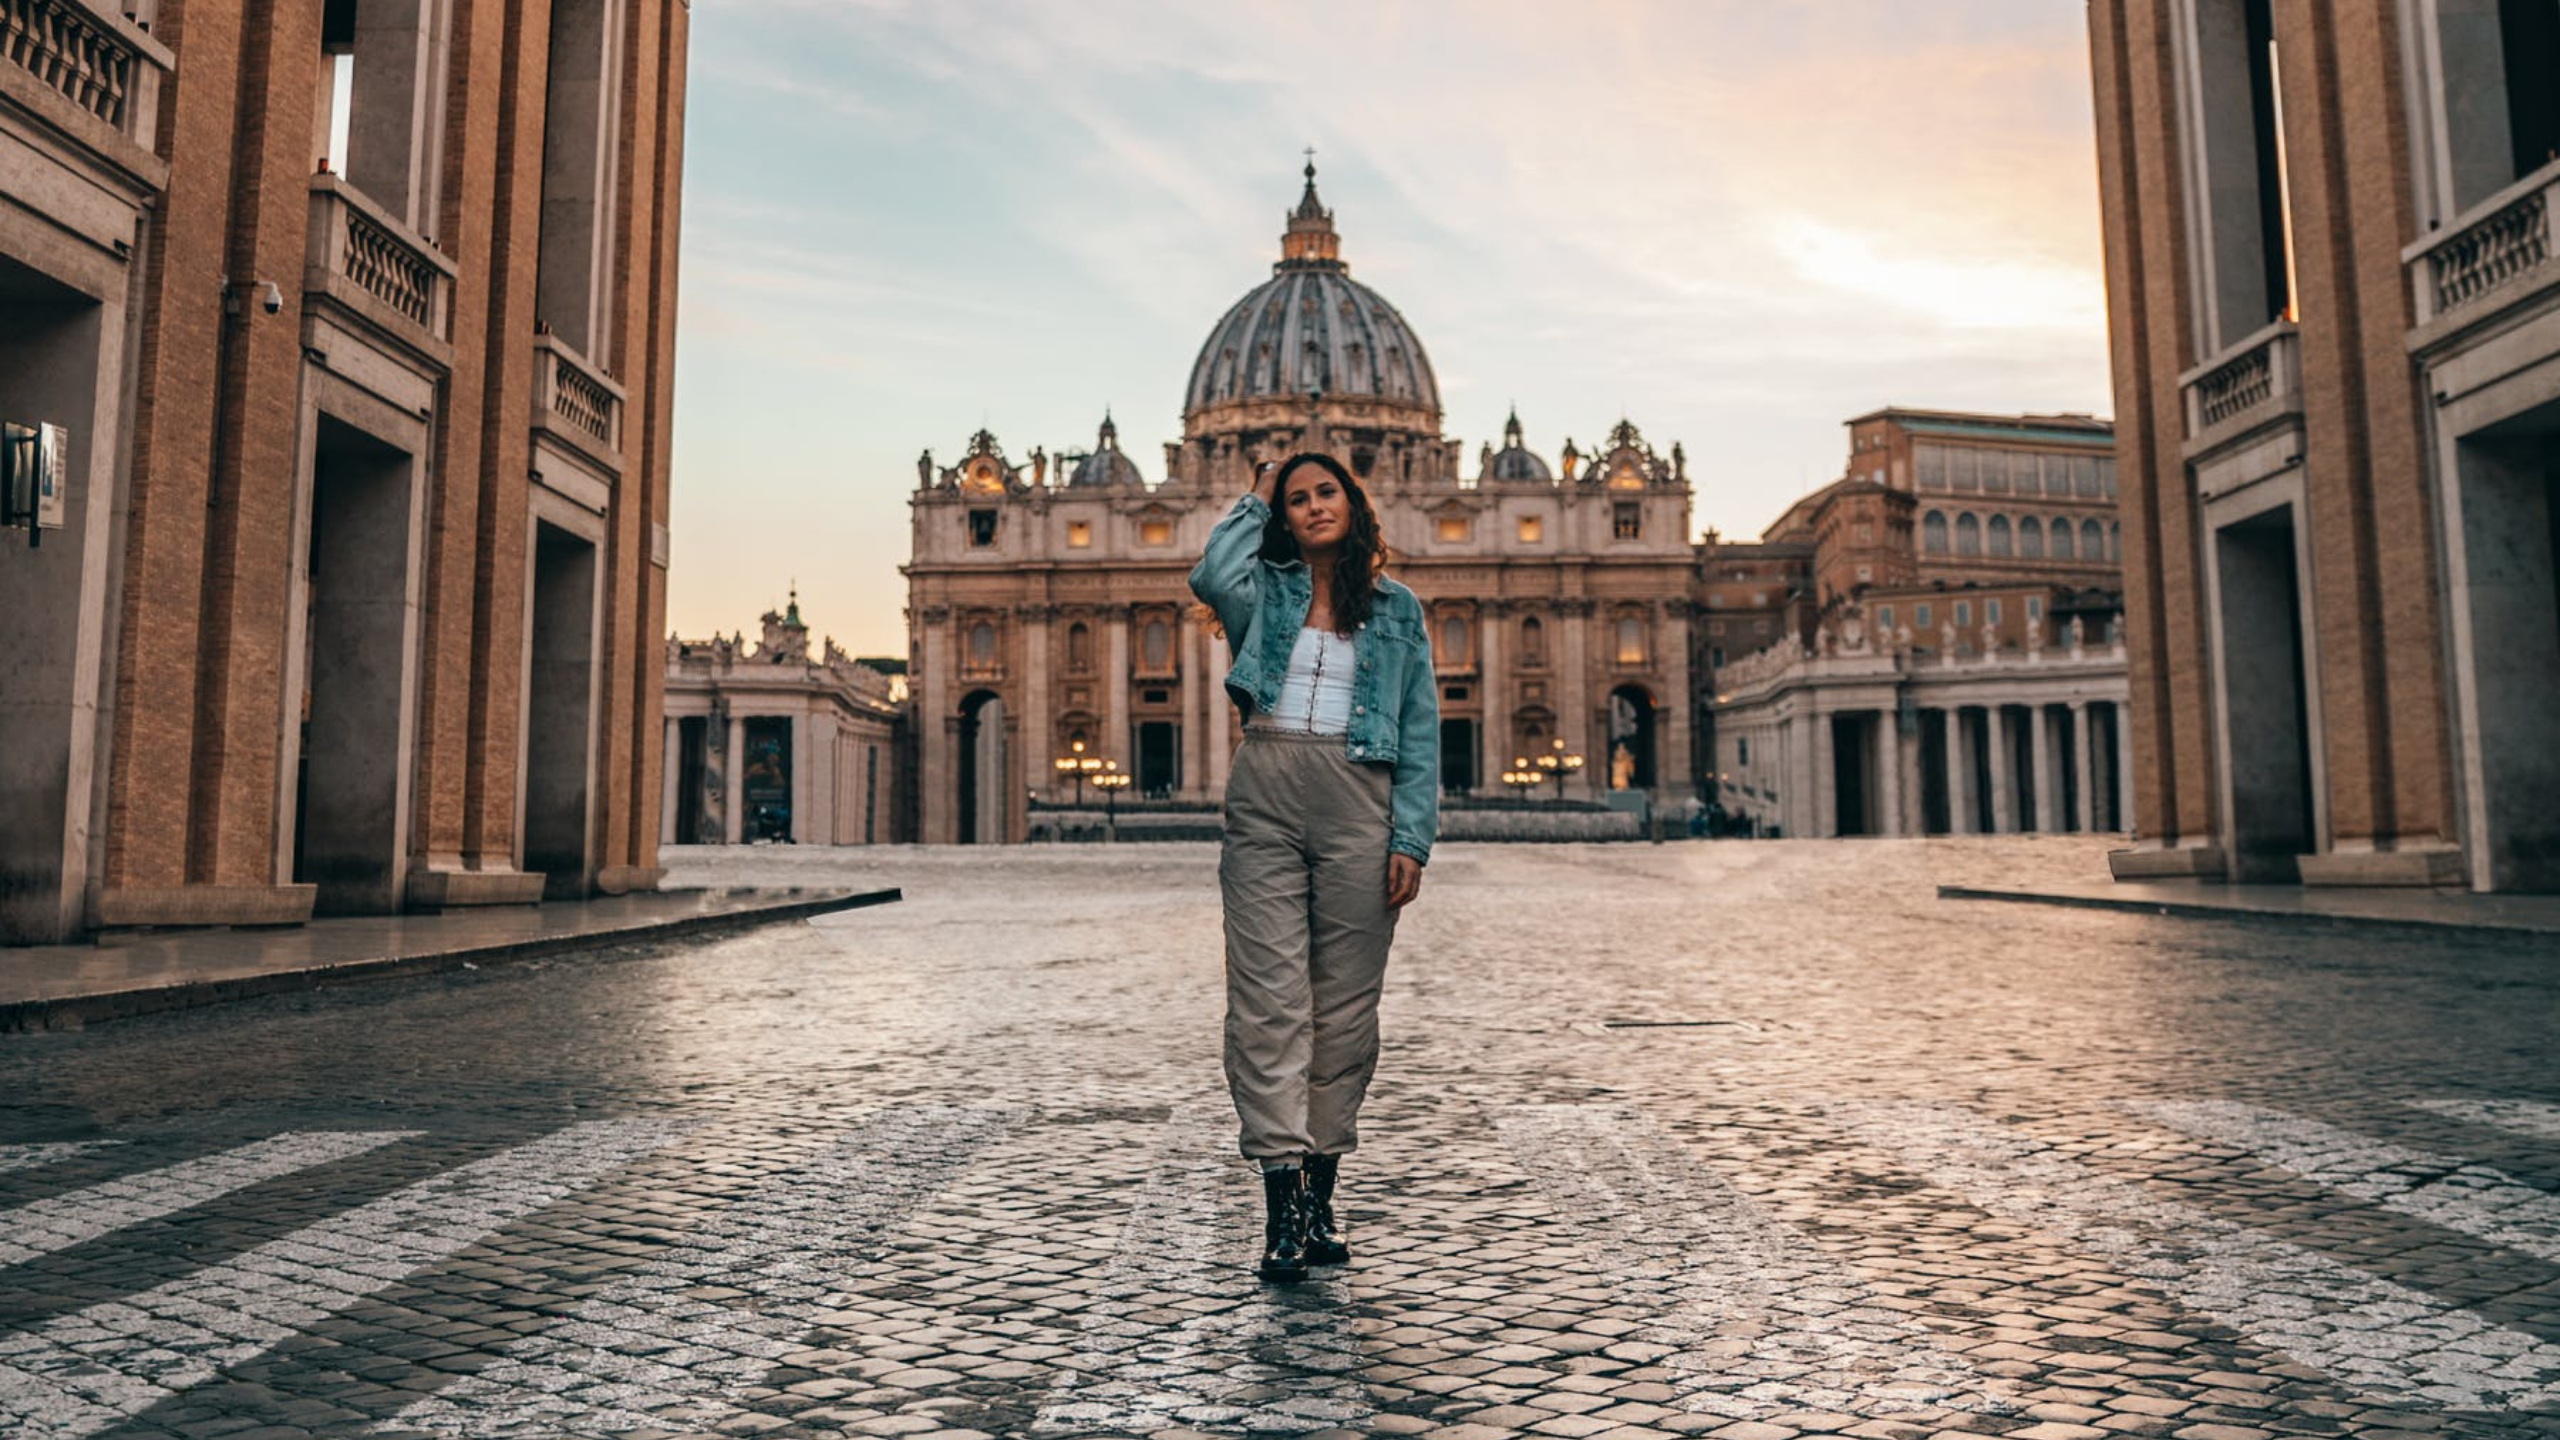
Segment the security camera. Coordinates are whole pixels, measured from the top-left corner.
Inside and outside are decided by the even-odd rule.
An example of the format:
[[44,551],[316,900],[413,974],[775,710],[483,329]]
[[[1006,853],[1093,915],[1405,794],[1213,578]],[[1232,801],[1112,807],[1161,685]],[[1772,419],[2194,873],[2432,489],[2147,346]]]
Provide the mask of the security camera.
[[283,307],[283,297],[279,287],[272,279],[258,282],[260,286],[260,303],[265,313],[272,315],[279,313]]

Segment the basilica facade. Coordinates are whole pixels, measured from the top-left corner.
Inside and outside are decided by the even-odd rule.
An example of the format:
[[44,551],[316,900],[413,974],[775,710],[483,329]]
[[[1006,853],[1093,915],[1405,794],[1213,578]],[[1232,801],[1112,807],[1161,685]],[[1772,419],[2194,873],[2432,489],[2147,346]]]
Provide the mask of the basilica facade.
[[1214,324],[1185,389],[1183,439],[1165,446],[1161,478],[1147,477],[1105,416],[1091,452],[1015,459],[985,430],[948,466],[920,456],[908,581],[920,838],[930,843],[1020,840],[1034,806],[1075,797],[1079,785],[1058,762],[1098,758],[1130,777],[1133,796],[1207,803],[1221,795],[1240,720],[1222,690],[1226,646],[1192,610],[1185,580],[1213,525],[1248,487],[1255,465],[1307,448],[1330,452],[1364,480],[1395,558],[1391,571],[1425,602],[1441,687],[1444,792],[1461,797],[1495,791],[1515,759],[1535,754],[1583,756],[1566,794],[1637,793],[1659,801],[1696,793],[1689,614],[1692,492],[1680,446],[1663,455],[1623,420],[1587,455],[1568,441],[1556,467],[1529,449],[1515,415],[1501,445],[1468,456],[1441,432],[1442,406],[1424,344],[1389,302],[1352,278],[1310,167],[1271,274]]
[[[1530,446],[1518,415],[1471,455],[1444,434],[1435,376],[1420,338],[1387,300],[1352,278],[1310,167],[1271,274],[1219,317],[1198,354],[1183,399],[1183,435],[1149,477],[1105,416],[1090,451],[1013,457],[984,429],[949,464],[918,458],[909,577],[911,800],[918,838],[929,843],[1021,841],[1043,807],[1090,803],[1092,778],[1126,779],[1109,794],[1174,810],[1215,805],[1241,724],[1222,687],[1228,652],[1186,590],[1190,568],[1261,462],[1309,448],[1333,454],[1363,479],[1393,553],[1392,571],[1427,607],[1443,718],[1441,790],[1457,806],[1504,797],[1505,775],[1541,777],[1521,790],[1546,801],[1600,801],[1650,814],[1710,801],[1798,834],[1962,828],[1974,806],[1947,800],[1944,776],[1893,805],[1858,797],[1901,793],[1883,778],[1914,737],[1885,689],[1824,700],[1828,753],[1849,780],[1825,789],[1770,774],[1709,732],[1775,723],[1718,688],[1716,673],[1776,647],[1819,657],[1846,632],[1929,670],[1938,689],[2033,651],[2077,625],[2073,659],[2120,678],[2111,425],[2085,416],[1991,416],[1889,408],[1853,419],[1843,477],[1793,505],[1757,542],[1692,536],[1692,484],[1682,446],[1660,451],[1623,418],[1589,451],[1566,438],[1552,463]],[[2043,756],[2023,722],[1956,778],[1985,797],[2007,754]],[[1984,808],[1978,828],[2066,828],[2058,797],[2045,810]],[[2124,784],[2109,768],[2095,806],[2079,828],[2106,828]],[[2072,730],[2094,770],[2114,729]],[[1756,696],[1779,677],[1754,670]]]

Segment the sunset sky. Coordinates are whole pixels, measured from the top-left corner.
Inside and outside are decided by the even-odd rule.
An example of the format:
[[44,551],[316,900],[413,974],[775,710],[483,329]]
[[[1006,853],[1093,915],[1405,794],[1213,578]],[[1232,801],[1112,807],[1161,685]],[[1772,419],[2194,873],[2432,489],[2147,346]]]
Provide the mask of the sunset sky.
[[1089,447],[1106,404],[1148,479],[1161,479],[1189,368],[1212,322],[1268,272],[1309,145],[1352,272],[1401,310],[1425,343],[1467,465],[1516,401],[1531,447],[1552,460],[1568,435],[1588,449],[1623,412],[1661,449],[1686,444],[1700,528],[1751,538],[1799,493],[1840,473],[1846,417],[1884,405],[2109,413],[2085,17],[2063,0],[1866,0],[1258,5],[897,3],[893,0],[695,0],[692,19],[678,354],[670,627],[687,636],[745,630],[796,581],[809,623],[859,654],[904,654],[902,562],[918,451],[949,461],[983,423],[1013,455]]

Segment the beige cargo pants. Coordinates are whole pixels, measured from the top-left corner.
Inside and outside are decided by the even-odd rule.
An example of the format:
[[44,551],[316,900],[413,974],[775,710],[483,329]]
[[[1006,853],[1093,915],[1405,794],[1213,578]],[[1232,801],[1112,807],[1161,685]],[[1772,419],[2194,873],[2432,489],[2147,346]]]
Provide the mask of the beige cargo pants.
[[1223,1063],[1239,1118],[1241,1153],[1256,1160],[1349,1152],[1356,1147],[1356,1118],[1379,1052],[1377,1006],[1398,912],[1385,904],[1391,772],[1347,759],[1344,738],[1249,729],[1234,763],[1226,795],[1220,873],[1225,922],[1227,1004]]

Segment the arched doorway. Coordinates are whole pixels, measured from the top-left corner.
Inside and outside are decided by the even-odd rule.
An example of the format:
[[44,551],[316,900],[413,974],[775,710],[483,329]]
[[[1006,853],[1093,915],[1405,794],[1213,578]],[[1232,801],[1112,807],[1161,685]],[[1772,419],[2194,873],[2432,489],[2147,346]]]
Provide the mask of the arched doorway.
[[959,762],[957,813],[959,843],[1003,843],[1006,833],[1005,715],[1003,701],[995,692],[982,690],[965,697],[961,703],[957,751]]
[[1612,690],[1609,697],[1607,783],[1611,790],[1651,790],[1656,785],[1655,736],[1655,704],[1649,692],[1641,686],[1630,684]]

